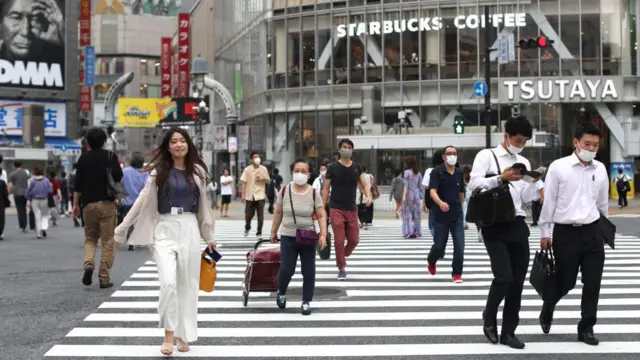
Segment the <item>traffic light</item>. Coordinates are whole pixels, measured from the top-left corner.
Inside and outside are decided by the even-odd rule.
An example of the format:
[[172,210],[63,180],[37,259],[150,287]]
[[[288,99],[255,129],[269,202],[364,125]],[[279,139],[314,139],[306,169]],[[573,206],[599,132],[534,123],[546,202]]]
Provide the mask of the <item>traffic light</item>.
[[464,117],[459,115],[458,115],[454,117],[453,129],[454,133],[455,134],[464,134]]
[[519,42],[519,48],[522,49],[531,49],[546,48],[555,42],[553,40],[549,40],[547,37],[543,36],[538,36],[537,38],[521,39]]

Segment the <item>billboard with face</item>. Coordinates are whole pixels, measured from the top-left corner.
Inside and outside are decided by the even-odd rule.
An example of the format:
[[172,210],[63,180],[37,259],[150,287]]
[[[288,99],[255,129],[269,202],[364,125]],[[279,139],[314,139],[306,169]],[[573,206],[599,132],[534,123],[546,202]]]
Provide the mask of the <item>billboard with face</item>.
[[[65,90],[65,4],[66,0],[0,0],[0,87],[55,90]],[[77,26],[74,21],[70,26]]]

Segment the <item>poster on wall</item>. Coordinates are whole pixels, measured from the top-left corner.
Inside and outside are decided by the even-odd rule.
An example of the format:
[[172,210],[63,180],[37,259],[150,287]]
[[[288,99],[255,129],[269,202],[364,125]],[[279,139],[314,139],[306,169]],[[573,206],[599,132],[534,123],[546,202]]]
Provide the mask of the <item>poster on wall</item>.
[[8,136],[22,136],[23,116],[23,106],[30,104],[44,105],[44,132],[46,137],[65,137],[67,128],[66,115],[66,103],[37,102],[13,100],[0,100],[0,129]]
[[[34,89],[65,90],[65,26],[75,26],[76,20],[69,24],[65,24],[65,0],[0,0],[0,5],[2,20],[2,30],[0,34],[0,87]],[[29,19],[28,26],[23,25],[25,16]]]
[[616,183],[620,175],[620,169],[623,169],[622,173],[629,181],[630,186],[630,190],[627,194],[627,199],[634,199],[634,173],[635,171],[633,162],[611,162],[610,165],[609,175],[610,177],[610,195],[612,199],[619,199]]

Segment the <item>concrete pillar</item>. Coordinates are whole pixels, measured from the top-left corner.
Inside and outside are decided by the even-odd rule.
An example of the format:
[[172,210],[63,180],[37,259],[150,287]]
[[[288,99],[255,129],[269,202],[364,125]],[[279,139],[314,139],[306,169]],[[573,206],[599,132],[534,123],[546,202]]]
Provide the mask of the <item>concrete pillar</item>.
[[423,32],[424,46],[423,62],[430,64],[435,64],[444,63],[443,59],[445,52],[445,46],[444,31],[443,30],[439,31],[427,31]]
[[42,149],[45,148],[45,134],[44,130],[45,126],[44,121],[44,105],[30,104],[23,107],[22,136],[25,147],[38,148]]
[[[610,136],[610,162],[632,162],[634,158],[626,156],[623,150],[623,144],[620,144],[618,140],[614,136]],[[633,109],[631,104],[627,103],[615,103],[615,116],[619,121],[623,121],[633,116]]]

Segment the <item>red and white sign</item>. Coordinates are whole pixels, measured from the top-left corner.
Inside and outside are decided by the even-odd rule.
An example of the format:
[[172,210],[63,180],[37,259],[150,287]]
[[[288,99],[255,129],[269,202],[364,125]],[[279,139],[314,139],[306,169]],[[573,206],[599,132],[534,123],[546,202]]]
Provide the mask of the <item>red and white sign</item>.
[[172,60],[171,73],[172,71],[171,80],[171,86],[172,92],[171,90],[172,97],[173,97],[177,96],[178,90],[178,53],[176,48],[176,51],[172,52],[172,57],[171,55]]
[[189,96],[190,68],[190,56],[191,52],[190,45],[190,13],[180,13],[178,16],[178,97],[185,97]]
[[81,112],[88,114],[92,112],[92,88],[84,85],[85,80],[84,57],[84,48],[91,45],[91,30],[92,0],[80,0],[79,32],[79,48],[80,46],[79,55],[79,81],[81,85],[79,88],[80,98],[80,103],[79,107]]
[[79,88],[80,96],[80,111],[90,113],[92,110],[92,92],[91,87],[83,85],[82,84]]
[[171,38],[167,37],[163,37],[161,40],[161,97],[163,98],[172,96],[172,72],[171,65],[172,61],[171,46]]

